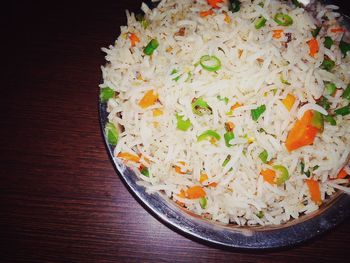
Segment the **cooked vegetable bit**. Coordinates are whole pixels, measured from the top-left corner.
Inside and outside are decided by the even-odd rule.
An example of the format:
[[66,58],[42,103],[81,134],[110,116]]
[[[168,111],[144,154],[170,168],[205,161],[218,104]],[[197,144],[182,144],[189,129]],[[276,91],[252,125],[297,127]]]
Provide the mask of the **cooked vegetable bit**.
[[280,174],[276,180],[276,184],[279,186],[286,182],[289,178],[289,173],[286,167],[282,165],[274,165],[273,168],[275,170]]
[[322,203],[320,187],[318,181],[311,179],[310,179],[305,180],[305,181],[308,187],[310,193],[311,199],[315,204],[320,205]]
[[282,13],[278,13],[274,16],[274,20],[278,25],[283,26],[289,26],[293,24],[293,21],[292,17],[291,17],[287,14]]
[[311,31],[312,36],[315,38],[316,38],[319,33],[321,29],[321,27],[317,27]]
[[268,155],[267,149],[266,151],[265,149],[259,154],[258,158],[259,157],[262,162],[266,164],[267,163]]
[[330,71],[334,68],[335,64],[336,63],[332,60],[328,58],[326,59],[324,59],[320,67],[321,68],[325,70]]
[[157,117],[163,115],[163,113],[164,113],[162,109],[155,109],[152,111],[153,117]]
[[151,176],[150,175],[149,170],[147,167],[143,167],[140,172],[142,172],[140,173],[147,177]]
[[254,24],[256,29],[259,29],[265,26],[267,20],[262,16],[261,16],[255,20],[255,24]]
[[189,187],[186,191],[186,197],[190,199],[197,199],[202,198],[206,196],[206,192],[204,190],[201,186],[191,186],[193,187]]
[[311,121],[311,125],[315,127],[321,132],[323,132],[324,128],[324,120],[323,116],[320,112],[316,111],[313,111],[313,116]]
[[256,215],[258,218],[262,219],[264,216],[264,212],[263,211],[259,211]]
[[348,51],[350,51],[350,43],[344,42],[345,41],[340,41],[339,46],[340,49],[342,54],[343,54],[344,57],[346,57]]
[[143,51],[144,51],[144,54],[148,55],[152,55],[155,50],[156,50],[159,45],[158,41],[156,40],[158,39],[152,39],[146,46]]
[[297,0],[292,0],[292,3],[297,7],[301,7],[302,6],[300,2]]
[[223,161],[222,165],[224,168],[231,159],[231,155],[228,155],[224,161]]
[[233,132],[231,131],[229,131],[224,134],[225,144],[227,147],[232,147],[233,145],[229,143],[233,138],[234,140],[234,136],[235,137]]
[[287,94],[286,98],[283,99],[282,102],[289,112],[291,110],[296,100],[295,96],[291,94]]
[[286,140],[285,145],[288,151],[290,152],[304,146],[309,145],[313,143],[318,131],[318,129],[311,124],[313,116],[313,111],[309,110],[310,111],[306,111],[301,119],[296,121],[293,127],[290,132],[289,132]]
[[251,116],[254,121],[257,121],[262,114],[266,111],[266,107],[264,104],[258,107],[259,108],[253,109],[251,111]]
[[226,11],[222,11],[222,12],[225,16],[224,21],[229,24],[230,22],[231,24],[231,18]]
[[202,116],[204,114],[212,114],[212,110],[208,103],[201,98],[194,98],[192,101],[191,105],[193,113],[197,115]]
[[[173,75],[179,72],[178,71],[177,69],[173,69],[170,74],[171,75]],[[175,77],[171,80],[178,81],[180,79],[181,75]]]
[[204,209],[207,207],[207,198],[206,197],[202,197],[199,201],[201,208]]
[[350,100],[350,85],[349,83],[344,91],[343,90],[342,98],[349,100]]
[[233,122],[225,122],[225,129],[227,132],[234,131],[232,130],[236,127],[235,126]]
[[217,99],[220,101],[222,101],[227,105],[229,101],[230,100],[226,97],[222,97],[219,95],[218,94]]
[[207,0],[207,3],[213,8],[219,8],[221,7],[217,5],[224,2],[224,0]]
[[345,29],[340,27],[338,28],[332,28],[330,31],[334,33],[344,33],[345,31]]
[[152,90],[150,90],[146,92],[143,97],[138,103],[140,107],[144,109],[149,107],[153,105],[157,102],[158,98],[158,94],[154,93],[154,91]]
[[328,114],[329,115],[323,116],[325,121],[329,123],[331,124],[329,125],[336,126],[337,122],[336,124],[336,121],[333,116],[332,116]]
[[204,69],[211,72],[219,70],[221,67],[221,63],[220,59],[215,56],[214,56],[205,55],[200,58],[200,62],[199,62],[203,69]]
[[208,179],[208,175],[204,172],[201,172],[200,175],[200,179],[199,180],[202,185],[205,181],[209,180]]
[[140,157],[134,154],[131,154],[127,152],[120,152],[117,156],[117,157],[122,159],[126,161],[130,161],[138,163],[140,162]]
[[273,36],[273,38],[278,39],[282,37],[282,33],[285,31],[281,29],[276,29],[278,30],[272,30],[273,32],[272,38]]
[[105,132],[107,139],[108,143],[114,146],[117,145],[119,136],[118,130],[117,129],[113,123],[108,122],[105,127]]
[[237,102],[235,104],[230,107],[230,111],[225,114],[228,115],[232,115],[235,109],[236,109],[242,106],[243,105]]
[[197,137],[197,142],[198,142],[209,139],[212,141],[213,140],[215,142],[220,140],[221,138],[221,137],[216,131],[212,130],[207,130],[201,134]]
[[344,167],[343,169],[341,169],[339,173],[337,175],[337,179],[342,179],[346,178],[348,174],[345,169]]
[[334,113],[337,115],[345,116],[349,114],[350,114],[350,104],[348,104],[348,105],[341,108],[335,110]]
[[144,15],[142,14],[137,14],[135,17],[138,22],[140,22],[141,26],[145,29],[148,29],[146,28],[150,25],[150,21],[146,20]]
[[103,87],[105,88],[101,88],[100,93],[100,99],[102,103],[107,102],[109,99],[114,97],[115,95],[115,91],[108,87]]
[[238,12],[240,9],[241,2],[238,0],[229,0],[229,8],[228,6],[229,11],[231,11],[233,13]]
[[130,43],[131,41],[131,46],[134,47],[135,47],[138,42],[140,42],[140,40],[136,34],[134,33],[130,33],[129,37]]
[[184,131],[186,131],[190,128],[192,124],[190,120],[189,119],[185,120],[184,121],[184,116],[177,114],[176,113],[177,125],[177,129]]
[[318,52],[319,51],[319,47],[317,39],[313,38],[312,39],[307,42],[307,43],[309,46],[309,55],[313,57],[315,57],[315,56]]
[[286,80],[284,78],[282,74],[280,74],[280,79],[283,84],[287,85],[291,85],[291,83],[290,83]]
[[325,110],[329,110],[330,108],[330,104],[327,98],[322,96],[317,103],[319,105],[325,109]]
[[336,85],[334,83],[330,82],[325,82],[325,90],[328,95],[333,96],[335,93],[337,89]]
[[332,48],[331,47],[334,43],[334,42],[331,37],[327,36],[326,35],[324,42],[323,41],[324,46],[328,49]]
[[265,181],[272,185],[275,184],[276,172],[274,170],[270,169],[265,169],[267,170],[263,170],[259,173],[263,176],[264,180]]
[[199,13],[200,17],[206,17],[210,15],[213,15],[214,13],[212,9],[208,9],[210,10],[202,11]]

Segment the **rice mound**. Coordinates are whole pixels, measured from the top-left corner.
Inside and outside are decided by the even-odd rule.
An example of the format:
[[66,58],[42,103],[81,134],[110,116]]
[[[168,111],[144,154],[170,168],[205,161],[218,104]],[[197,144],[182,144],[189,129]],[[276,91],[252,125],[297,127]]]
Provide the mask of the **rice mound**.
[[[162,191],[170,198],[193,212],[219,222],[243,225],[256,225],[279,224],[317,210],[320,206],[312,200],[306,181],[311,178],[319,183],[321,197],[323,201],[340,188],[344,190],[348,179],[337,179],[338,172],[343,168],[349,175],[350,133],[350,115],[335,115],[336,125],[325,122],[323,132],[318,132],[313,143],[290,152],[285,147],[287,136],[297,120],[308,110],[315,110],[327,114],[338,108],[346,106],[349,102],[341,96],[350,82],[350,56],[343,57],[338,45],[345,32],[332,32],[331,28],[339,28],[337,6],[324,6],[318,3],[309,11],[286,2],[271,0],[254,1],[242,0],[239,12],[230,12],[225,2],[218,4],[218,8],[212,8],[206,0],[162,0],[154,10],[143,4],[141,8],[149,25],[138,22],[134,14],[127,12],[127,26],[122,26],[120,35],[113,45],[102,49],[106,54],[107,64],[102,67],[103,77],[101,88],[110,87],[117,95],[107,101],[108,121],[119,128],[119,139],[114,151],[115,158],[135,170],[142,186],[150,193]],[[261,174],[262,170],[270,169],[275,164],[283,165],[289,171],[289,179],[280,185],[267,183]],[[199,62],[204,55],[215,56],[221,61],[221,69],[214,71],[205,70]],[[201,98],[210,106],[211,114],[196,115],[190,104],[197,98]],[[316,38],[319,44],[319,50],[315,56],[310,55],[308,41],[313,38],[311,32],[322,23],[322,29]],[[194,186],[198,186],[205,191],[206,204],[201,203],[199,198],[188,198],[184,192]],[[294,20],[291,26],[279,26],[274,20],[275,13],[287,14]],[[158,96],[153,104],[145,108],[140,107],[140,101],[150,89]],[[231,147],[227,146],[223,137],[227,121],[234,124],[234,139],[230,140]],[[207,130],[213,130],[222,136],[220,140],[198,140],[198,136]],[[158,39],[159,45],[151,55],[144,55],[144,48],[152,39]],[[185,131],[177,129],[177,116],[190,121],[191,127]],[[330,71],[320,68],[325,56],[336,62],[334,69]],[[140,156],[138,162],[116,158],[119,154],[125,152]],[[333,97],[325,93],[325,80],[334,83],[337,89]],[[257,120],[252,120],[251,111],[264,104],[266,109]],[[288,94],[292,94],[296,99],[290,110],[282,103]],[[317,103],[322,96],[328,100],[331,108],[327,111]],[[253,24],[262,15],[266,20],[266,25],[257,30]],[[330,50],[322,45],[326,36],[330,36],[334,42]],[[131,33],[137,35],[139,41],[132,47],[129,37]],[[268,153],[267,164],[258,157],[264,149]],[[148,168],[149,177],[139,173],[140,166]],[[211,9],[214,14],[203,16],[199,13]],[[280,38],[276,37],[276,30],[283,30]],[[304,172],[311,171],[311,175]]]

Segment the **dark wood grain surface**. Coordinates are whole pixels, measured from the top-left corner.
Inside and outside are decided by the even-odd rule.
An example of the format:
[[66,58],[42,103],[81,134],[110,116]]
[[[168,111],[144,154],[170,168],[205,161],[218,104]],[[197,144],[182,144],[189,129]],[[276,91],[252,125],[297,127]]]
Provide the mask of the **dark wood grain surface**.
[[[108,157],[100,132],[97,106],[98,84],[101,78],[100,65],[104,63],[104,56],[99,47],[110,45],[119,33],[119,27],[126,22],[124,10],[138,11],[141,1],[79,1],[12,1],[2,6],[1,15],[3,34],[1,42],[2,76],[0,113],[1,129],[0,152],[1,156],[0,167],[0,262],[205,262],[209,261],[226,262],[313,262],[345,262],[350,250],[350,221],[348,220],[326,234],[294,248],[269,251],[227,251],[201,244],[171,230],[152,216],[132,197],[116,174]],[[345,0],[342,5],[345,9]]]

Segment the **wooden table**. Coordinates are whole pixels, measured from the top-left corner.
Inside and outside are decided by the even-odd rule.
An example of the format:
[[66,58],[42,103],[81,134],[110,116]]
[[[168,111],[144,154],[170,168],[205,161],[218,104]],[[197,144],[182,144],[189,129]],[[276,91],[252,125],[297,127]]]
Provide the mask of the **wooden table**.
[[11,1],[2,7],[2,26],[5,30],[2,41],[2,82],[1,109],[0,150],[1,154],[0,171],[1,178],[0,189],[0,237],[1,241],[0,262],[136,262],[181,261],[186,262],[225,261],[260,262],[339,261],[346,260],[350,246],[350,221],[348,220],[326,234],[294,248],[263,252],[256,251],[222,250],[198,243],[171,230],[152,216],[133,198],[116,174],[108,157],[101,135],[97,107],[98,99],[98,84],[101,80],[100,65],[104,63],[104,56],[99,47],[110,45],[119,34],[119,26],[125,24],[125,9],[137,11],[141,1],[107,1],[90,3],[85,1],[29,1],[25,2]]

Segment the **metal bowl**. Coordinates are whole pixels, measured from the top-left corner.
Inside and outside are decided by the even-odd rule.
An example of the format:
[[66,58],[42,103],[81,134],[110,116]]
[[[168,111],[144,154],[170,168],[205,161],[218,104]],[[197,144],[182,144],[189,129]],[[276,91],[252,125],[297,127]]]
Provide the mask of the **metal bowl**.
[[[303,215],[298,218],[277,226],[245,226],[243,227],[231,224],[224,224],[207,220],[179,206],[163,194],[159,193],[149,194],[145,192],[145,188],[136,184],[138,179],[134,172],[119,161],[113,154],[113,147],[107,143],[104,129],[108,114],[106,110],[106,103],[99,103],[99,112],[101,129],[108,153],[111,160],[117,173],[129,190],[140,203],[144,207],[168,226],[177,231],[185,235],[209,244],[230,248],[255,249],[261,249],[285,247],[294,245],[310,239],[319,235],[331,229],[350,216],[350,196],[338,192],[323,203],[319,210],[307,215]],[[346,15],[344,18],[344,24],[349,28],[350,20]]]

